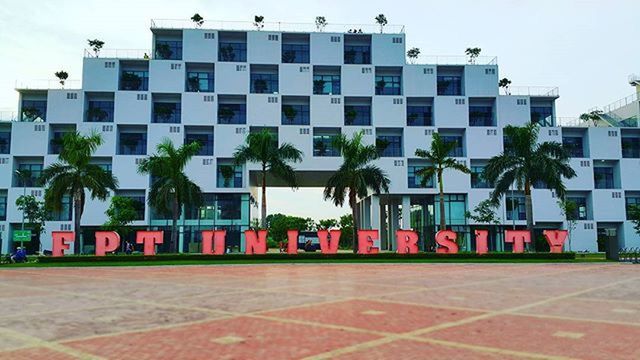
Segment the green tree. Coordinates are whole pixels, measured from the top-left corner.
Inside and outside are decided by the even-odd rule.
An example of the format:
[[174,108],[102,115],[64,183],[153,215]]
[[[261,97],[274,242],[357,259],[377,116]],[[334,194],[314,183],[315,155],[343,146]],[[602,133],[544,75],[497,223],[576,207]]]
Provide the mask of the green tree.
[[599,122],[604,114],[605,113],[601,110],[594,110],[587,113],[584,113],[579,116],[579,119],[587,123],[592,122],[593,126],[597,126],[598,120]]
[[412,64],[414,64],[416,60],[420,54],[420,49],[416,47],[412,47],[414,48],[409,49],[406,54]]
[[294,216],[290,216],[282,214],[273,214],[268,216],[266,220],[269,231],[269,235],[275,242],[281,241],[286,242],[288,238],[287,235],[287,230],[307,231],[312,229],[314,225],[313,219],[307,218],[303,218]]
[[266,221],[267,203],[266,199],[267,177],[269,175],[282,180],[293,188],[297,188],[297,183],[294,168],[288,163],[292,162],[296,163],[302,161],[302,152],[293,145],[289,143],[284,143],[278,147],[277,140],[269,130],[265,129],[258,132],[253,132],[248,135],[244,144],[237,147],[233,155],[236,165],[241,165],[248,162],[260,164],[262,197],[261,216],[261,225],[266,228]]
[[512,185],[516,186],[518,190],[524,190],[527,227],[529,231],[533,232],[533,212],[531,196],[531,190],[534,184],[543,183],[549,188],[555,191],[556,196],[560,198],[564,197],[566,188],[563,182],[563,178],[569,179],[575,177],[576,173],[569,164],[570,156],[559,142],[548,142],[538,143],[539,126],[533,123],[519,127],[510,125],[504,128],[506,143],[504,151],[490,160],[484,170],[483,175],[489,182],[495,184],[491,196],[492,201],[499,202],[501,197],[507,193]]
[[634,228],[636,232],[636,233],[640,235],[640,206],[636,205],[630,205],[628,211],[629,220],[634,224]]
[[384,26],[386,26],[388,22],[386,16],[383,14],[379,14],[379,15],[374,18],[374,19],[376,22],[380,27],[380,33],[383,33]]
[[353,214],[347,214],[340,217],[338,223],[341,230],[340,242],[339,247],[342,249],[352,249],[354,246],[354,239],[355,241],[354,234],[355,234],[354,227]]
[[477,58],[480,54],[481,52],[481,48],[476,47],[474,48],[468,48],[465,50],[465,54],[469,57],[469,63],[474,65]]
[[88,39],[87,42],[88,42],[88,46],[93,50],[96,57],[96,58],[99,57],[99,53],[103,46],[104,46],[105,42],[98,39],[92,39],[94,40]]
[[315,24],[318,31],[322,32],[325,27],[326,27],[327,23],[327,21],[325,17],[323,16],[316,16],[315,20]]
[[172,224],[170,247],[170,252],[177,252],[178,230],[177,222],[182,212],[183,206],[200,206],[202,202],[201,189],[185,174],[184,169],[193,156],[197,155],[201,146],[198,142],[192,142],[176,148],[170,139],[166,138],[156,147],[156,154],[145,159],[138,165],[138,172],[142,174],[150,174],[152,181],[148,201],[151,206],[162,214],[171,214]]
[[421,177],[422,185],[425,186],[427,182],[435,176],[437,180],[439,189],[439,196],[440,230],[446,230],[446,221],[444,197],[443,174],[444,170],[449,169],[462,172],[466,174],[470,173],[470,169],[464,164],[459,162],[454,158],[450,157],[450,155],[457,145],[456,142],[447,142],[443,140],[439,133],[433,133],[432,138],[431,146],[430,150],[417,149],[414,154],[429,161],[429,165],[419,170],[415,174]]
[[326,230],[331,229],[337,227],[339,223],[338,220],[334,219],[323,219],[318,221],[317,228],[319,229]]
[[39,234],[44,232],[46,222],[49,218],[49,212],[46,208],[44,202],[38,201],[36,197],[32,195],[22,195],[17,198],[15,203],[18,210],[24,212],[24,216],[34,233]]
[[572,231],[575,229],[578,218],[578,214],[579,210],[578,206],[576,202],[565,198],[566,199],[558,200],[558,204],[561,210],[567,221],[568,229],[568,249],[571,250],[571,239]]
[[124,236],[128,234],[131,229],[127,226],[137,219],[137,210],[136,202],[131,198],[120,196],[112,196],[109,208],[105,211],[105,215],[107,215],[107,221],[103,224],[102,228],[106,230],[115,231]]
[[75,245],[75,253],[79,253],[80,247],[80,229],[81,219],[84,209],[86,198],[85,189],[89,192],[92,199],[106,200],[110,190],[115,190],[118,186],[118,180],[109,172],[97,165],[90,163],[92,155],[102,143],[102,137],[97,132],[90,135],[83,135],[78,132],[71,132],[64,135],[58,161],[48,166],[42,173],[42,178],[45,182],[45,201],[46,207],[55,211],[61,211],[62,201],[65,195],[69,195],[72,199],[74,209],[73,213],[74,217]]
[[474,206],[473,212],[467,211],[465,215],[467,218],[471,219],[477,223],[482,224],[487,224],[500,225],[500,220],[495,211],[498,205],[498,204],[493,202],[489,199],[485,199],[479,203],[475,208]]
[[[379,194],[383,191],[388,192],[390,181],[385,172],[375,165],[370,164],[379,157],[378,150],[375,145],[364,145],[362,142],[363,132],[359,131],[350,140],[343,134],[335,138],[334,145],[340,152],[343,159],[343,164],[332,175],[327,182],[324,192],[324,200],[331,199],[336,206],[343,206],[346,197],[348,199],[348,203],[351,209],[354,225],[352,229],[354,240],[356,237],[356,230],[359,224],[356,209],[356,202],[358,197],[365,198],[371,189],[375,194]],[[355,241],[353,249],[356,253]]]
[[204,19],[200,14],[196,13],[190,18],[198,28],[202,26],[204,22]]
[[55,72],[55,76],[59,79],[59,83],[60,83],[63,88],[65,84],[65,82],[68,78],[69,74],[66,71],[62,70],[61,71]]

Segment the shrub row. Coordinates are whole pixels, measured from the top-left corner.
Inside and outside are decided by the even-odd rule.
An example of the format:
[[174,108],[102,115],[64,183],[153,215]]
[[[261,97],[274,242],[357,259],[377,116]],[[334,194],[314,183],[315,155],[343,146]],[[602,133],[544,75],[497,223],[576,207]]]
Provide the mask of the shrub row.
[[559,261],[574,260],[576,256],[574,252],[556,253],[517,253],[499,252],[480,255],[473,253],[443,254],[431,253],[423,253],[403,255],[389,252],[372,255],[365,255],[349,253],[328,254],[314,253],[302,253],[295,255],[272,253],[261,255],[229,254],[222,255],[186,254],[159,254],[155,256],[133,255],[110,255],[101,257],[89,255],[69,255],[62,257],[39,257],[38,262],[43,263],[108,262],[133,262],[200,261],[204,263],[223,263],[229,261],[244,261],[258,263],[262,261],[276,262],[283,262],[287,263],[300,261],[347,260],[362,261],[389,260],[406,261],[417,260],[499,260],[534,260]]

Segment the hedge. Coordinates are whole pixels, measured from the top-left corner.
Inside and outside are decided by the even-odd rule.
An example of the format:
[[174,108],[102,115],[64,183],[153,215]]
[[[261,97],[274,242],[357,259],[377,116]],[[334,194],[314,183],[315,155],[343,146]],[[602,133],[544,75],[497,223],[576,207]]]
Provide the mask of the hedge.
[[326,254],[318,253],[301,253],[294,255],[271,253],[260,255],[231,254],[219,255],[191,254],[159,254],[155,256],[133,255],[111,255],[103,256],[81,255],[69,255],[62,257],[38,257],[38,263],[76,263],[95,262],[102,263],[139,262],[178,262],[182,261],[189,262],[216,263],[235,262],[241,261],[254,263],[267,262],[276,262],[291,263],[312,261],[316,262],[342,260],[364,261],[369,262],[380,260],[401,262],[404,260],[408,262],[419,260],[445,261],[466,260],[474,261],[527,260],[558,261],[566,261],[575,260],[576,254],[572,252],[556,253],[520,253],[498,252],[481,255],[469,252],[453,254],[424,253],[412,254],[400,254],[388,252],[371,255],[366,255],[350,253]]

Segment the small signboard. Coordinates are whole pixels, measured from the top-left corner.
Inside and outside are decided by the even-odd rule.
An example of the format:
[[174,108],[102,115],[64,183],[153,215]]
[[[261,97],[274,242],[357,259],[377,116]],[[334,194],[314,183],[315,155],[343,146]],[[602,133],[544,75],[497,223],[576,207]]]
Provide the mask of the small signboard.
[[15,230],[13,233],[13,242],[29,242],[31,239],[31,230]]

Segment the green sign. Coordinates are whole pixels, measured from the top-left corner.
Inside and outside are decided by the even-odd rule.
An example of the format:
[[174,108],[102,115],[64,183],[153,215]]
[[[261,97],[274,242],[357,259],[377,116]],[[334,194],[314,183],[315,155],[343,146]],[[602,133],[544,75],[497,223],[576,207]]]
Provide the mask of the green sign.
[[29,242],[31,239],[31,230],[15,230],[13,233],[13,241],[16,242]]

